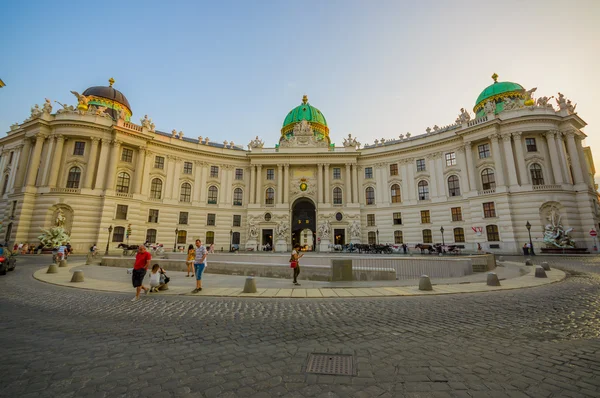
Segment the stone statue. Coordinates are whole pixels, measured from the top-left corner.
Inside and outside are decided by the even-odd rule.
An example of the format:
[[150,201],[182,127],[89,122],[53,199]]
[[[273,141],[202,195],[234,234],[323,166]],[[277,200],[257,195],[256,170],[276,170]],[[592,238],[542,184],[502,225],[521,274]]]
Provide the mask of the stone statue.
[[574,228],[570,228],[565,230],[561,223],[561,217],[559,214],[559,209],[553,206],[550,209],[547,219],[550,223],[545,226],[544,236],[543,240],[546,245],[550,247],[567,248],[575,248],[575,242],[570,238],[569,234]]
[[118,119],[124,121],[126,120],[126,113],[124,109],[122,108],[119,109],[119,114]]
[[81,111],[86,111],[88,107],[89,97],[83,95],[71,90],[70,92],[76,97],[78,101],[78,104],[77,108]]
[[569,113],[571,114],[575,113],[575,109],[577,105],[578,104],[573,105],[571,101],[572,100],[567,100],[567,108]]
[[63,212],[62,213],[62,209],[59,209],[56,216],[55,225],[58,227],[64,227],[64,226],[66,219]]
[[352,147],[356,148],[360,146],[360,144],[356,139],[351,136],[351,134],[348,134],[348,138],[344,139],[343,144],[344,147]]
[[62,209],[59,208],[57,212],[56,217],[54,221],[54,226],[46,230],[42,228],[39,228],[42,230],[43,234],[38,237],[41,243],[46,247],[50,247],[52,248],[57,247],[63,243],[70,241],[69,235],[64,231],[64,227],[66,222],[66,218],[63,213]]
[[488,100],[484,105],[484,112],[487,114],[494,113],[496,109],[496,105],[494,101]]
[[278,240],[286,240],[288,235],[289,227],[288,223],[289,224],[286,220],[282,220],[278,222],[278,223],[275,230],[275,233]]
[[426,128],[426,133],[429,134],[431,133],[432,129],[429,127]]
[[256,148],[263,148],[264,144],[264,142],[260,140],[258,136],[256,136],[256,138],[254,140],[250,141],[249,146],[248,144],[249,149]]
[[409,132],[406,133],[406,138],[409,139],[411,135],[411,133]]
[[152,119],[149,119],[147,115],[145,115],[143,119],[140,119],[141,125],[147,129],[150,130],[151,125],[152,121]]
[[100,116],[104,116],[106,115],[106,111],[107,107],[105,106],[102,107],[97,107],[95,110],[95,115]]
[[33,119],[41,116],[43,112],[41,108],[40,108],[38,104],[35,104],[34,107],[31,108],[31,112],[30,119]]
[[330,223],[327,219],[320,224],[319,229],[319,237],[322,239],[330,239],[331,231]]
[[519,99],[513,99],[509,97],[505,97],[503,98],[504,106],[504,110],[512,110],[520,108],[521,106]]
[[535,102],[532,96],[532,95],[537,89],[537,87],[536,87],[529,90],[525,91],[525,96],[524,105],[527,106],[531,106],[535,104]]
[[54,101],[63,107],[59,111],[58,109],[57,114],[72,112],[75,112],[75,108],[71,105],[69,105],[63,104],[58,101]]
[[455,122],[458,124],[462,124],[467,122],[470,121],[471,118],[468,112],[463,108],[461,108],[460,111],[460,113]]
[[567,100],[563,94],[559,92],[558,94],[558,98],[555,99],[559,107],[559,110],[568,110],[568,107]]
[[433,129],[434,131],[435,132],[436,132],[440,129],[438,125],[434,125]]
[[400,134],[399,137],[400,140],[403,140],[404,138],[404,134]]
[[43,106],[43,113],[51,114],[52,110],[52,106],[51,101],[47,98],[45,98],[45,102]]
[[184,135],[183,131],[179,131],[178,136],[179,139],[182,140],[183,140]]
[[171,133],[173,138],[174,137],[177,135],[177,132],[174,128]]
[[536,106],[541,107],[553,108],[551,107],[553,106],[549,103],[550,99],[554,98],[554,96],[549,97],[545,96],[537,99],[536,104]]
[[361,238],[360,225],[358,221],[354,221],[351,226],[350,229],[350,233],[352,238]]

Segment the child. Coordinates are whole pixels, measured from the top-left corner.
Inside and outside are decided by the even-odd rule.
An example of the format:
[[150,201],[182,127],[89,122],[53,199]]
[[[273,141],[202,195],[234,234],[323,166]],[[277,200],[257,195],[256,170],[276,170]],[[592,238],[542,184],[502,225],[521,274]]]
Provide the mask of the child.
[[[187,277],[192,277],[194,273],[193,266],[195,255],[195,251],[194,247],[191,243],[188,248],[186,263],[187,265]],[[189,275],[191,271],[192,275]]]
[[158,264],[154,264],[150,276],[150,292],[158,292],[160,288],[162,288],[165,284],[166,273],[164,271]]

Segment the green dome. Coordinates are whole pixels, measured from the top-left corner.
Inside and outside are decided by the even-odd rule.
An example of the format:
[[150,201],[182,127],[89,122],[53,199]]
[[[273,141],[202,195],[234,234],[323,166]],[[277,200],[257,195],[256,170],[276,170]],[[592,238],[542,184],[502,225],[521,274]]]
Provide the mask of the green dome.
[[283,123],[283,128],[291,124],[301,122],[299,121],[306,120],[311,123],[316,123],[326,127],[327,125],[326,119],[319,109],[312,106],[308,103],[308,99],[306,95],[303,98],[303,103],[290,111],[287,115]]
[[478,97],[474,106],[473,111],[476,112],[483,107],[484,103],[489,100],[497,101],[501,99],[506,96],[521,96],[524,92],[524,88],[519,84],[512,82],[497,82],[496,80],[498,76],[495,74],[491,77],[494,78],[494,83],[484,89]]

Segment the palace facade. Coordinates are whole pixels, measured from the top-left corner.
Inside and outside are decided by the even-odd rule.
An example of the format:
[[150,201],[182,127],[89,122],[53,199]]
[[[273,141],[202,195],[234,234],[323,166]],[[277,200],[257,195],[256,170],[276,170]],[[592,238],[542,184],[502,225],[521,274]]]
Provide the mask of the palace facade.
[[545,246],[549,223],[558,223],[568,229],[577,246],[593,250],[595,242],[588,232],[597,227],[600,217],[594,178],[595,172],[590,148],[582,146],[584,123],[569,100],[559,93],[554,106],[546,96],[533,100],[532,91],[512,82],[497,82],[494,74],[494,83],[483,90],[475,102],[473,119],[463,108],[455,123],[440,128],[436,126],[421,135],[405,135],[363,146],[349,135],[339,147],[331,142],[327,122],[321,111],[310,104],[307,97],[285,116],[279,143],[269,148],[256,136],[246,148],[227,141],[216,143],[206,137],[188,138],[182,132],[160,133],[146,115],[139,124],[132,123],[132,108],[124,95],[110,85],[89,88],[81,94],[74,92],[78,105],[64,105],[54,114],[52,102],[34,106],[28,119],[14,126],[0,142],[1,197],[0,212],[2,227],[0,238],[6,242],[32,242],[62,214],[74,248],[83,252],[96,242],[102,249],[108,240],[112,249],[120,243],[162,242],[167,249],[192,243],[198,237],[220,249],[233,245],[243,250],[269,245],[278,251],[287,251],[295,243],[325,251],[337,244],[360,243],[440,243],[461,245],[470,251],[477,248],[500,253],[517,253],[529,239],[527,226],[529,222],[535,249]]

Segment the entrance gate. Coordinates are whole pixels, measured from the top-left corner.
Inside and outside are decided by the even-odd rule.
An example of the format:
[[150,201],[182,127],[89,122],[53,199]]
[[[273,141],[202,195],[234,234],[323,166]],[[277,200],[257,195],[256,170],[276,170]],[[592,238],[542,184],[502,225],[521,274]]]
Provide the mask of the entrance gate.
[[310,199],[304,198],[300,198],[293,203],[292,210],[292,223],[291,227],[292,235],[292,247],[298,244],[302,245],[304,250],[314,251],[317,244],[316,239],[316,208],[314,204]]

